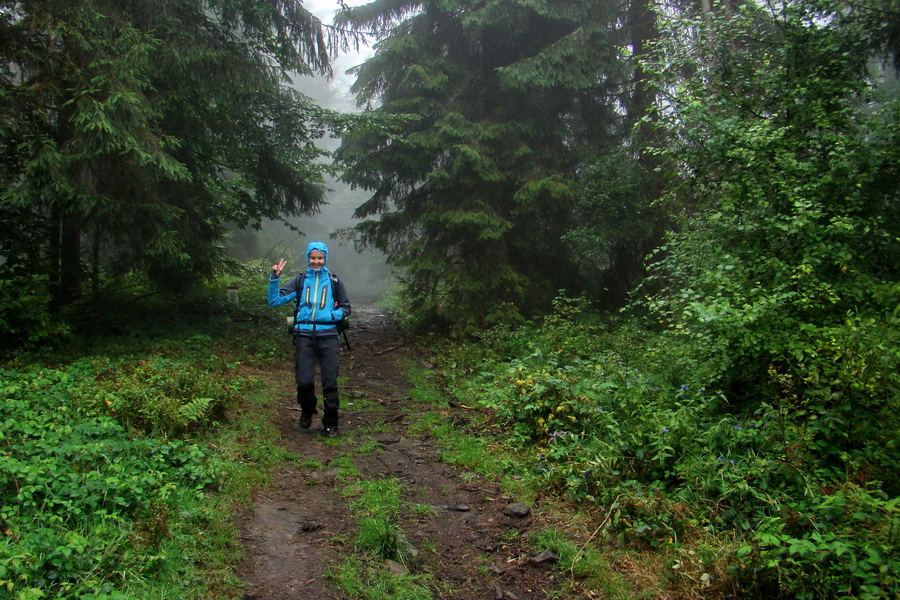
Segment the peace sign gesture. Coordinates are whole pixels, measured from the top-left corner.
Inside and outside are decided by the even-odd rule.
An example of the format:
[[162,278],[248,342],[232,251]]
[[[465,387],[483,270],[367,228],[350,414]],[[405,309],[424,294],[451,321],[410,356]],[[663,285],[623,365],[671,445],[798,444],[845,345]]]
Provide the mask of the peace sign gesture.
[[281,257],[276,264],[272,265],[272,274],[273,278],[279,278],[287,262]]

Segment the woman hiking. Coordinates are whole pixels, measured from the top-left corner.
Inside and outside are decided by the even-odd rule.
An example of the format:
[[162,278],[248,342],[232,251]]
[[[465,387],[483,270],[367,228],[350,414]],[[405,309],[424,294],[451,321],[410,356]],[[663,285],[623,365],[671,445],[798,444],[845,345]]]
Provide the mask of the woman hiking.
[[337,382],[339,366],[339,334],[337,323],[351,314],[351,306],[344,286],[340,279],[326,267],[328,248],[323,242],[315,241],[309,243],[306,250],[308,269],[281,285],[281,275],[287,262],[282,258],[272,266],[267,298],[269,306],[276,307],[295,301],[295,317],[293,331],[293,338],[295,349],[295,373],[297,388],[297,400],[301,408],[300,427],[306,430],[310,427],[313,415],[317,413],[317,398],[315,392],[315,369],[317,361],[321,372],[321,384],[323,396],[323,414],[321,422],[321,433],[327,437],[338,437],[339,398]]

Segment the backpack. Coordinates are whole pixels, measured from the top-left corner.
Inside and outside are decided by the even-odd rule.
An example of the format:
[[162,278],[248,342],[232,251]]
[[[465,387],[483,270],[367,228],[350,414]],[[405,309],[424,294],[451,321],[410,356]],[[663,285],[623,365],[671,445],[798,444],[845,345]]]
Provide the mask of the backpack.
[[[349,350],[350,346],[345,333],[349,328],[349,318],[345,316],[335,324],[339,336],[343,334]],[[329,271],[329,275],[332,282],[332,290],[335,290],[339,282],[338,277],[333,272]]]

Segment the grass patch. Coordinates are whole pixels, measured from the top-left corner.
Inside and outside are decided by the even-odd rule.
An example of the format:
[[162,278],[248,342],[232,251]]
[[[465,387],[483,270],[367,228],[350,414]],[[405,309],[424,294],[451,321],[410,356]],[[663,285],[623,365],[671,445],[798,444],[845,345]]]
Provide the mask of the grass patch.
[[386,514],[393,517],[400,511],[401,497],[401,488],[399,479],[392,477],[375,480],[360,481],[355,487],[359,497],[350,502],[350,508],[356,513],[366,515]]
[[383,562],[374,561],[358,556],[350,556],[329,571],[326,575],[334,580],[338,588],[352,600],[433,600],[434,596],[428,587],[431,579],[425,575],[414,575],[391,572]]
[[361,412],[369,412],[377,414],[383,414],[390,410],[374,396],[368,393],[366,393],[353,398],[352,400],[348,400],[346,404],[349,410]]
[[359,455],[363,455],[370,454],[379,453],[383,451],[381,444],[377,440],[373,439],[369,439],[369,440],[360,444],[354,448],[354,452]]
[[569,578],[583,588],[604,591],[604,597],[613,600],[630,600],[634,597],[627,580],[616,572],[607,557],[590,543],[590,539],[586,542],[580,542],[570,532],[555,526],[548,526],[536,532],[529,537],[529,542],[535,554],[548,550],[556,554],[559,558],[558,562],[553,566],[554,570],[567,574]]
[[355,600],[431,600],[435,597],[428,587],[431,579],[428,575],[411,575],[403,569],[392,568],[389,561],[408,567],[419,553],[409,542],[396,522],[404,507],[401,484],[395,477],[370,480],[355,480],[341,489],[341,494],[349,499],[348,506],[358,521],[354,542],[355,554],[346,557],[337,565],[331,568],[327,574],[344,594]]
[[355,540],[358,551],[386,559],[390,559],[403,563],[407,562],[406,551],[409,543],[400,528],[387,516],[379,516],[362,517],[358,523],[358,530]]
[[417,412],[408,409],[406,413],[414,415],[414,419],[409,423],[408,430],[413,434],[425,437],[432,435],[434,429],[439,426],[445,423],[445,416],[438,411]]
[[329,464],[329,468],[335,469],[335,477],[337,481],[346,480],[352,480],[360,477],[360,472],[354,463],[352,457],[344,455],[334,458]]
[[382,422],[378,422],[372,423],[362,426],[358,430],[360,434],[364,434],[383,433],[391,431],[391,427]]
[[298,457],[284,449],[279,443],[280,435],[271,418],[273,410],[265,406],[269,399],[267,393],[262,392],[249,395],[230,417],[230,426],[215,429],[216,435],[205,441],[217,449],[221,462],[224,490],[232,502],[245,506],[251,501],[253,490],[270,485],[273,471],[282,464],[298,461]]
[[482,474],[493,476],[498,473],[492,465],[494,458],[487,450],[487,443],[484,439],[474,436],[452,424],[448,418],[451,413],[444,408],[447,404],[446,400],[435,387],[432,371],[423,369],[411,369],[408,374],[413,386],[410,394],[416,403],[438,407],[440,409],[423,412],[408,410],[416,415],[408,429],[417,435],[428,434],[436,438],[442,449],[441,457],[447,463]]
[[413,388],[410,392],[410,400],[415,403],[436,406],[447,406],[446,399],[434,384],[434,374],[431,370],[413,366],[407,364],[406,371],[407,375],[413,384]]
[[303,460],[299,463],[301,467],[312,470],[320,470],[325,468],[324,463],[314,458],[308,458]]

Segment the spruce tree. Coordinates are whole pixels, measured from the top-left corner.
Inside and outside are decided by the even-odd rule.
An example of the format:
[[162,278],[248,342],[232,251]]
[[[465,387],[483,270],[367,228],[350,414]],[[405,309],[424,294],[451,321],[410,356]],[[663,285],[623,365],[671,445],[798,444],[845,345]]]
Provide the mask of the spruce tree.
[[517,2],[509,0],[378,2],[342,12],[339,22],[350,27],[381,32],[374,56],[358,68],[354,90],[362,104],[384,113],[415,115],[398,140],[366,132],[346,136],[338,155],[347,165],[346,180],[373,193],[357,211],[359,240],[383,250],[405,277],[406,300],[416,313],[458,326],[479,327],[498,320],[515,320],[547,307],[560,288],[580,288],[577,249],[562,237],[574,229],[584,170],[600,156],[620,146],[631,121],[627,113],[633,106],[632,68],[620,48],[631,41],[626,16],[616,3],[598,0]]
[[0,7],[0,197],[4,215],[13,215],[24,227],[41,226],[28,232],[7,231],[0,235],[4,285],[21,285],[24,271],[50,285],[59,304],[78,296],[85,277],[134,270],[146,272],[161,286],[173,287],[220,270],[223,224],[255,225],[262,219],[312,212],[323,200],[322,177],[315,140],[346,125],[346,120],[308,102],[289,86],[291,73],[328,73],[328,40],[320,22],[296,0],[143,0],[137,3],[108,0],[1,0]]

